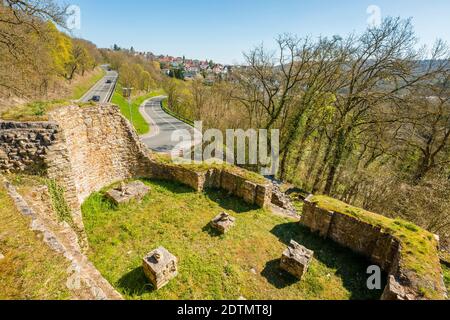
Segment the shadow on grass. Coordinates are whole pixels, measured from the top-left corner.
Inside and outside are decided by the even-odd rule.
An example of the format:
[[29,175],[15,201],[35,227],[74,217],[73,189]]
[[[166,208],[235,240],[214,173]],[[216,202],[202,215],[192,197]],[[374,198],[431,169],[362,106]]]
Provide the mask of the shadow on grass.
[[[366,272],[368,266],[373,265],[365,258],[329,240],[324,239],[317,235],[311,232],[308,228],[301,226],[297,223],[286,223],[275,227],[270,231],[288,246],[292,239],[309,249],[314,251],[314,258],[318,260],[330,268],[337,270],[336,274],[341,278],[344,286],[351,294],[351,299],[355,300],[380,299],[387,279],[387,275],[383,274],[382,290],[369,290],[367,287],[367,280],[369,276]],[[271,276],[277,275],[273,272],[268,274]]]
[[118,282],[118,287],[120,288],[130,296],[140,296],[146,293],[153,292],[155,290],[151,283],[150,283],[145,275],[142,267],[139,267],[124,275]]
[[204,228],[203,226],[202,231],[207,233],[212,237],[219,237],[224,235],[221,233],[216,229],[212,227],[210,223],[208,223]]
[[157,184],[158,186],[162,187],[168,191],[177,194],[182,194],[195,193],[194,189],[186,185],[177,182],[166,180],[143,178],[144,179],[139,179],[142,180],[145,184],[145,182],[153,184]]
[[241,199],[235,196],[229,194],[227,191],[214,189],[206,189],[205,193],[207,197],[218,204],[226,210],[230,210],[239,213],[244,213],[252,211],[259,209],[256,205],[250,205],[246,203]]
[[280,268],[281,259],[277,259],[267,262],[265,267],[261,273],[261,275],[267,279],[269,283],[278,289],[282,289],[290,286],[300,281],[295,277]]

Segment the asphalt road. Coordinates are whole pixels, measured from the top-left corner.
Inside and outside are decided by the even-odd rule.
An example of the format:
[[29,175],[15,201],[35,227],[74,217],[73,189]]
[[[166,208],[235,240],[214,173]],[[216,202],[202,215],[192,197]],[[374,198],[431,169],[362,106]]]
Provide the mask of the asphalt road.
[[[99,103],[104,103],[109,102],[110,97],[113,90],[119,74],[115,71],[107,71],[107,73],[104,78],[103,78],[92,87],[80,100],[80,102],[89,102],[93,96],[100,96],[100,100]],[[107,83],[108,80],[112,80],[110,84]]]
[[[150,99],[144,102],[140,109],[141,113],[150,125],[151,129],[151,133],[140,137],[141,139],[150,150],[160,153],[171,153],[179,143],[179,141],[172,141],[172,135],[175,130],[188,130],[194,139],[194,128],[191,126],[181,121],[166,113],[161,107],[161,101],[166,98],[162,96]],[[190,146],[195,142],[191,142]]]

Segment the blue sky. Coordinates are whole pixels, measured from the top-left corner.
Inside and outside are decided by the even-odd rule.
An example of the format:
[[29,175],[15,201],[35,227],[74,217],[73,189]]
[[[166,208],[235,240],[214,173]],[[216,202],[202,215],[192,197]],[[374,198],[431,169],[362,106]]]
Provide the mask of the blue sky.
[[371,5],[377,5],[381,10],[382,16],[391,16],[412,17],[417,34],[423,44],[432,44],[438,37],[450,42],[450,0],[444,0],[313,0],[173,0],[169,1],[143,0],[61,0],[60,2],[78,5],[81,9],[81,29],[74,31],[74,35],[90,40],[100,47],[111,47],[114,43],[127,48],[132,46],[141,51],[151,51],[158,54],[183,55],[190,58],[209,59],[225,63],[242,62],[242,53],[262,42],[269,47],[274,45],[273,39],[279,34],[287,32],[302,36],[343,35],[364,30],[367,26],[368,13],[367,8]]

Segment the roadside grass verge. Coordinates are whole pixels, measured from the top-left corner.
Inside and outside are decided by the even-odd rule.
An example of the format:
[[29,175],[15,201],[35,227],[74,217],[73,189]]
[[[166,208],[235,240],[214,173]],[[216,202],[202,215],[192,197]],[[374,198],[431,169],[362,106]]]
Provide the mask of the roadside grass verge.
[[[117,88],[113,95],[112,99],[112,103],[119,106],[121,112],[133,125],[139,135],[142,135],[150,132],[150,126],[139,111],[140,105],[146,100],[163,94],[163,91],[159,90],[156,90],[141,96],[136,97],[131,100],[131,106],[129,106],[128,102],[129,101],[122,96],[122,87],[117,84]],[[129,111],[131,107],[131,112]]]
[[194,126],[194,121],[191,120],[183,117],[180,115],[172,111],[168,103],[168,99],[164,99],[162,102],[162,108],[166,113],[183,122],[191,126]]
[[30,230],[30,223],[29,219],[21,215],[16,209],[12,201],[7,194],[3,186],[0,186],[0,252],[6,257],[0,261],[0,300],[29,300],[33,299],[54,300],[70,299],[71,295],[65,284],[67,279],[67,269],[69,265],[65,258],[52,251],[42,240],[39,235]]
[[[128,299],[237,299],[242,296],[248,299],[378,299],[382,291],[372,292],[367,289],[365,272],[370,263],[351,252],[321,238],[300,227],[297,222],[248,205],[224,192],[212,191],[197,193],[186,187],[175,183],[143,180],[151,189],[151,193],[140,202],[116,207],[104,196],[104,191],[92,194],[82,206],[83,217],[90,246],[89,257],[107,280]],[[142,257],[158,246],[164,246],[179,258],[179,275],[161,290],[155,291],[146,279],[142,269]],[[315,257],[307,274],[301,282],[279,269],[281,255],[291,238],[315,251]],[[209,221],[223,210],[237,218],[236,226],[224,236],[218,236],[209,226]]]
[[94,73],[90,77],[74,86],[72,90],[72,94],[70,98],[72,100],[78,100],[82,98],[84,94],[106,75],[106,71],[102,68],[97,68]]

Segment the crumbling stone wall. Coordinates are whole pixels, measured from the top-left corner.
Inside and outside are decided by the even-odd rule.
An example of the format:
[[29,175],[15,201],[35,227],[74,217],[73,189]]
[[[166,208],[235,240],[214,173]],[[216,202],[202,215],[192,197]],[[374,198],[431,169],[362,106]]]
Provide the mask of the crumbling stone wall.
[[121,114],[117,107],[110,105],[83,107],[74,106],[58,109],[48,116],[60,125],[62,132],[62,148],[54,147],[51,157],[47,158],[51,167],[50,176],[62,182],[70,190],[75,191],[80,204],[92,193],[112,183],[134,177],[146,176],[150,162],[144,147],[126,119]]
[[[405,270],[401,261],[404,257],[402,249],[402,239],[398,239],[377,226],[372,225],[355,217],[348,215],[325,210],[314,203],[310,201],[310,196],[304,201],[303,212],[300,222],[301,225],[308,227],[311,231],[316,232],[323,237],[330,239],[370,259],[371,262],[377,265],[389,274],[387,285],[383,294],[382,299],[389,300],[414,300],[422,298],[421,285],[425,280],[418,278],[417,274],[410,270]],[[432,285],[437,295],[444,299],[446,296],[445,286],[443,284],[441,275],[436,274]],[[436,248],[436,259],[438,253]],[[429,282],[429,278],[425,281]]]
[[31,122],[27,123],[6,121],[0,121],[0,171],[15,172],[24,172],[32,174],[39,173],[45,173],[47,169],[45,159],[51,146],[58,140],[59,130],[57,123],[41,122]]
[[272,186],[270,183],[264,184],[260,184],[250,181],[236,173],[232,172],[225,167],[221,168],[212,168],[206,171],[202,170],[198,171],[193,168],[178,166],[171,164],[166,164],[155,161],[152,161],[148,173],[148,177],[163,180],[169,180],[178,182],[189,186],[199,192],[209,188],[220,189],[227,191],[231,194],[243,199],[246,203],[260,207],[267,207],[271,204]]

